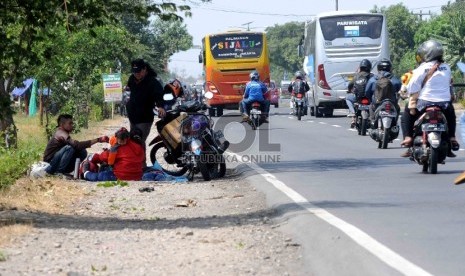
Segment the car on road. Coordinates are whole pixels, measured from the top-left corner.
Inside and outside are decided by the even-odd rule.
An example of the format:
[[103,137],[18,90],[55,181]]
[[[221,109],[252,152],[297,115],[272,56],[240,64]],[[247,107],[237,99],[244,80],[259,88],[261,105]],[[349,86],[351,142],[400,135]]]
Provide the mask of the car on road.
[[270,105],[274,105],[277,109],[279,106],[280,92],[274,80],[271,80],[269,86],[270,100]]
[[282,98],[286,98],[290,99],[291,95],[291,94],[288,90],[288,88],[291,82],[290,80],[283,80],[281,81],[280,92],[280,97]]

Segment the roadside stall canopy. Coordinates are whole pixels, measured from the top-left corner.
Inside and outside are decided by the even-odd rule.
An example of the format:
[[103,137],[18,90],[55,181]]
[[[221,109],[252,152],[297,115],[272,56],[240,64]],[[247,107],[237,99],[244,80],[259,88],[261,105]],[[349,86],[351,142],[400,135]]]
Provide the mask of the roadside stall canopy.
[[51,95],[51,90],[48,88],[44,88],[39,90],[39,94],[43,95],[44,96],[49,96],[50,93]]
[[11,94],[15,97],[22,97],[31,87],[33,83],[34,79],[30,78],[31,79],[25,79],[27,80],[23,81],[24,87],[15,87],[12,92]]

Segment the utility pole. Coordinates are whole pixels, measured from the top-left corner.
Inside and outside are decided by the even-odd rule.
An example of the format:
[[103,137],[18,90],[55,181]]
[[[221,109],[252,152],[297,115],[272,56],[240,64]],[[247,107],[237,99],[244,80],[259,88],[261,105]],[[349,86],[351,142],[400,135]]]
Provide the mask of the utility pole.
[[243,26],[247,25],[247,31],[250,31],[250,24],[254,22],[252,21],[250,22],[248,22],[241,25]]
[[338,11],[338,0],[335,0],[336,6],[336,11]]
[[423,13],[421,9],[419,13],[414,13],[412,12],[413,15],[419,15],[420,21],[424,20],[423,19],[423,15],[427,15],[431,16],[431,11],[430,11],[427,13]]

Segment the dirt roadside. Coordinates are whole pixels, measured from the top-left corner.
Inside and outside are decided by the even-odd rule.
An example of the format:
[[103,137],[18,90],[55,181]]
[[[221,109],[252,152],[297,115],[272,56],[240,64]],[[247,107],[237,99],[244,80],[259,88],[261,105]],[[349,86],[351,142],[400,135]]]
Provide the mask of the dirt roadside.
[[[55,210],[45,212],[38,209],[13,207],[14,204],[0,204],[0,233],[12,224],[28,225],[29,229],[23,234],[11,236],[0,250],[0,275],[236,275],[303,275],[302,247],[279,230],[273,219],[278,214],[274,210],[267,208],[264,194],[256,190],[238,169],[228,165],[227,177],[206,183],[199,178],[187,183],[155,182],[130,182],[128,186],[98,187],[95,183],[57,179],[22,180],[44,197],[51,197],[61,189],[70,190],[71,197],[61,202],[54,202]],[[140,187],[153,187],[153,192],[139,192]]]

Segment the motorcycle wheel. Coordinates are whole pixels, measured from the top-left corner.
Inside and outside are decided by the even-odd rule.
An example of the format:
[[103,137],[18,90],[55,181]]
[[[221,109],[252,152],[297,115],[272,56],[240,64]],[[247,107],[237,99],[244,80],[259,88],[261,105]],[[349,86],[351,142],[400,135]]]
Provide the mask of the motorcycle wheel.
[[301,106],[297,106],[296,110],[297,118],[300,122],[301,119],[302,113],[302,108]]
[[437,174],[437,167],[438,161],[439,149],[435,148],[431,148],[431,150],[428,162],[428,169],[431,174]]
[[206,181],[210,181],[211,179],[210,170],[206,161],[207,160],[208,160],[205,156],[205,154],[202,154],[199,159],[197,163],[198,168],[205,182]]
[[216,154],[212,160],[214,160],[217,162],[212,162],[207,164],[208,169],[209,167],[209,172],[212,179],[225,177],[224,176],[226,172],[226,166],[224,157],[220,154]]
[[156,160],[164,172],[170,175],[175,176],[180,176],[184,175],[187,171],[189,169],[185,166],[181,167],[178,167],[176,163],[172,164],[166,161],[165,157],[164,157],[167,152],[166,146],[163,142],[159,142],[153,146],[150,152],[150,157],[152,164],[154,164]]
[[362,118],[361,121],[360,131],[360,135],[365,136],[366,136],[367,128],[367,120]]
[[255,115],[253,119],[253,125],[255,126],[254,131],[256,128],[257,130],[260,124],[260,117],[257,115]]
[[382,139],[382,147],[383,149],[387,149],[388,141],[389,143],[389,138],[390,128],[386,128],[385,130],[384,128],[384,131]]

